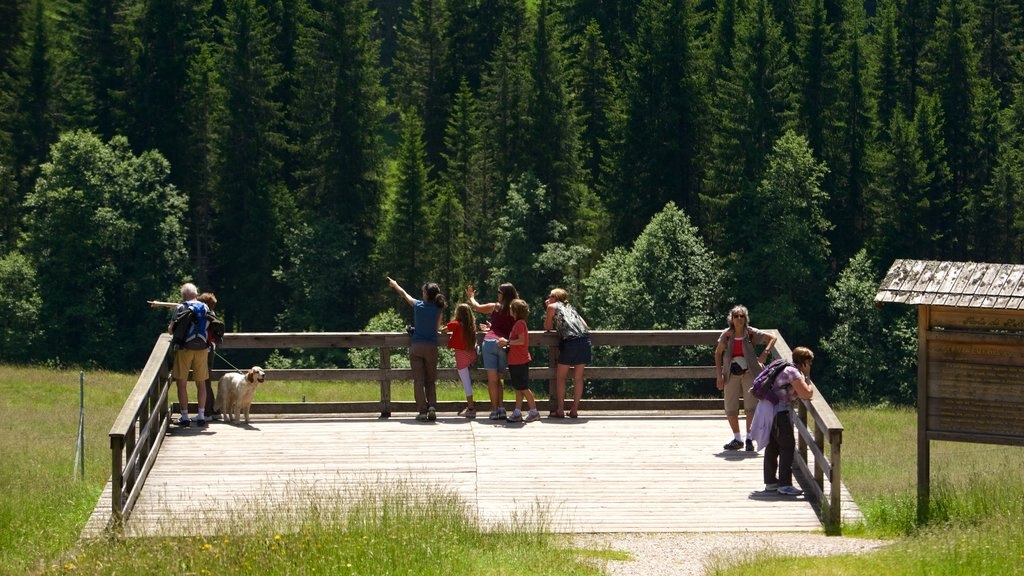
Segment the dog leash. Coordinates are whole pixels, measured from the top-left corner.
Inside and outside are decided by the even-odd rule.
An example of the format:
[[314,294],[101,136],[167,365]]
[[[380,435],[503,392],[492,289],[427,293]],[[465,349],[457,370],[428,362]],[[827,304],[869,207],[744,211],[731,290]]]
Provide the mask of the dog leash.
[[234,370],[240,372],[241,372],[241,370],[235,366],[218,352],[215,351],[215,353],[216,357],[221,359],[222,360],[230,367]]

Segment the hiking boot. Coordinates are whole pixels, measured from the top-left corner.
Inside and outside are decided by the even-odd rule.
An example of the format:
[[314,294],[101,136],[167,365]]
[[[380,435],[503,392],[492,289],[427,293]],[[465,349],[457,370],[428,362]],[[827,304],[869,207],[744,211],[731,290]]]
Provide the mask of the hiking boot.
[[516,409],[512,414],[507,416],[507,422],[523,422],[523,417],[522,412]]
[[427,411],[427,420],[430,421],[435,421],[436,419],[436,411],[434,407],[429,407]]
[[754,444],[752,440],[749,438],[745,440],[745,451],[750,452],[754,452],[755,450]]
[[499,412],[496,408],[496,410],[492,410],[489,415],[489,420],[496,420],[500,419],[499,416]]
[[178,422],[177,420],[177,425],[181,427],[186,428],[190,427],[191,423],[191,420],[187,418],[179,418]]
[[427,412],[421,412],[415,417],[416,421],[423,422],[427,422],[428,420],[428,416]]
[[790,485],[791,486],[781,486],[777,488],[777,493],[781,495],[790,496],[797,496],[802,494],[804,492],[802,490]]
[[540,420],[540,413],[535,409],[529,411],[524,421],[527,422],[532,422]]
[[744,444],[741,440],[734,439],[722,447],[726,450],[737,450],[744,447]]

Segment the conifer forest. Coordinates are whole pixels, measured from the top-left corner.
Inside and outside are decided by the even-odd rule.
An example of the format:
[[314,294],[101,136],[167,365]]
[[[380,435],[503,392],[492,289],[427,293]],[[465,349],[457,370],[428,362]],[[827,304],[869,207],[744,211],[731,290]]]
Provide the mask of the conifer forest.
[[[408,307],[387,286],[389,275],[416,297],[424,281],[438,282],[452,303],[462,302],[470,282],[483,302],[495,301],[498,284],[511,281],[531,306],[530,327],[539,330],[548,290],[563,286],[594,329],[722,329],[730,306],[746,304],[754,327],[779,329],[790,344],[813,347],[831,399],[913,401],[916,316],[912,307],[875,307],[871,300],[883,274],[896,258],[1024,263],[1024,0],[0,0],[0,361],[139,370],[169,317],[145,301],[175,299],[184,280],[217,294],[219,316],[236,332],[397,330],[412,319]],[[345,354],[309,357],[280,350],[274,362],[349,365]],[[599,363],[642,361],[643,352],[606,349]],[[647,351],[661,362],[712,363],[706,358]]]

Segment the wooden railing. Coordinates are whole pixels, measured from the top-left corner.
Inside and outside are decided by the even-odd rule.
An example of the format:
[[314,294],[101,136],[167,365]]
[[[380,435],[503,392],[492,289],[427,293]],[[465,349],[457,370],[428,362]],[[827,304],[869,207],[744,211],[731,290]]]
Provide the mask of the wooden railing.
[[[403,333],[227,333],[219,349],[379,349],[379,369],[266,369],[267,379],[286,381],[376,381],[380,383],[380,401],[305,403],[254,403],[252,413],[377,413],[386,418],[394,411],[413,411],[414,403],[391,401],[391,382],[412,379],[412,370],[391,368],[391,350],[408,348],[409,336]],[[169,424],[170,361],[172,353],[169,336],[161,334],[136,385],[122,409],[110,433],[112,454],[112,506],[115,523],[126,520],[152,465]],[[840,448],[843,428],[824,398],[818,393],[812,401],[801,403],[796,424],[800,437],[799,452],[794,461],[811,485],[809,495],[821,504],[822,521],[837,530],[840,525]],[[596,331],[591,334],[593,346],[652,346],[683,347],[715,345],[719,331]],[[633,367],[587,366],[586,380],[715,380],[714,365],[702,366],[643,366]],[[589,411],[656,410],[721,410],[723,401],[719,398],[584,400],[580,407]],[[549,347],[549,366],[530,368],[530,380],[546,380],[553,391],[558,339],[554,333],[530,332],[531,347]],[[777,338],[772,356],[791,359],[791,350],[777,331],[770,330]],[[438,379],[457,380],[455,369],[439,369]],[[463,403],[439,402],[438,409],[454,411]],[[827,502],[824,493],[824,477],[828,477],[831,484]],[[807,450],[812,451],[814,471],[808,469]],[[217,379],[227,371],[213,369],[210,378]],[[473,378],[479,382],[485,375],[479,368]],[[550,409],[546,400],[537,401],[542,410]],[[826,458],[824,440],[827,436],[830,451]],[[448,336],[440,335],[440,345],[446,345]]]
[[142,489],[147,475],[155,460],[170,422],[168,395],[171,383],[170,372],[171,347],[169,334],[159,336],[148,360],[137,382],[116,419],[109,434],[112,454],[111,498],[112,504],[112,520],[116,526],[127,519]]

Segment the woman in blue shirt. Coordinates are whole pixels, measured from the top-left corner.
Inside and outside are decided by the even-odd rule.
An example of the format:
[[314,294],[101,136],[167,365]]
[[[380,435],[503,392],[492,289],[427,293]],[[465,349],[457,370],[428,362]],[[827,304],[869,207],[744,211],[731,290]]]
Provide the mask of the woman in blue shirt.
[[412,334],[410,348],[410,361],[413,374],[415,403],[418,412],[417,421],[436,421],[436,388],[438,353],[438,331],[441,325],[443,311],[446,301],[437,283],[427,282],[422,287],[422,300],[414,299],[394,280],[388,277],[390,287],[400,294],[413,307],[414,317],[414,330]]

